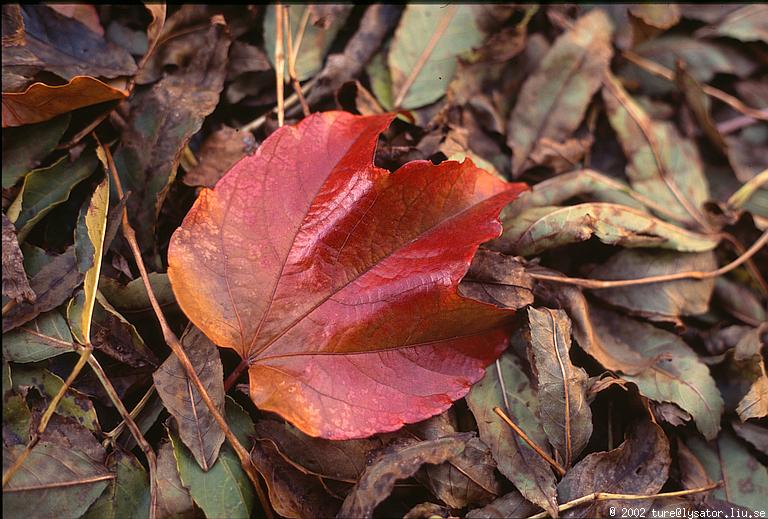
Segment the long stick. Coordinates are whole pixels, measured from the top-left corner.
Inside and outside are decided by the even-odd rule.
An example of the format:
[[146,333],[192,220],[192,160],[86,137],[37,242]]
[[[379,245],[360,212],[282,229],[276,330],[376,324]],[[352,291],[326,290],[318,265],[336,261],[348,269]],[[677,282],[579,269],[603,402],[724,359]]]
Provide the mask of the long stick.
[[[252,462],[249,453],[242,445],[229,427],[205,388],[184,350],[179,340],[169,326],[162,311],[152,288],[134,231],[128,219],[127,211],[124,207],[122,218],[122,230],[132,252],[153,309],[161,327],[164,339],[179,360],[188,376],[192,381],[215,420],[224,433],[227,440],[237,455],[243,468],[255,489],[267,519],[272,519],[273,515],[268,499],[261,485],[259,475]],[[123,198],[123,191],[121,183],[112,155],[107,146],[103,146],[104,151],[112,178],[119,197]]]
[[562,478],[566,472],[564,468],[546,453],[543,449],[530,439],[526,433],[518,426],[498,407],[494,407],[493,411],[502,418],[503,421],[509,425],[518,436],[523,440],[543,459],[555,469]]

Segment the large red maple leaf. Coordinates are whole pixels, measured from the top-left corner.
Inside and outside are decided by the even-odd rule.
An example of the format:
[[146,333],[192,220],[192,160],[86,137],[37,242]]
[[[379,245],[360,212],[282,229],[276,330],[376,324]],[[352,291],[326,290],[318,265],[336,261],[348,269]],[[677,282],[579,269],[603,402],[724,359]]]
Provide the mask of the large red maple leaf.
[[335,439],[360,437],[395,429],[444,411],[482,377],[485,367],[506,348],[510,311],[460,296],[456,289],[480,243],[500,235],[499,211],[526,187],[503,182],[471,163],[414,161],[391,173],[372,165],[377,138],[394,116],[357,116],[342,112],[315,113],[295,126],[283,127],[267,138],[255,154],[240,161],[212,189],[203,191],[170,242],[168,274],[178,301],[186,315],[217,345],[233,349],[249,362],[250,396],[259,408],[279,413],[308,434]]

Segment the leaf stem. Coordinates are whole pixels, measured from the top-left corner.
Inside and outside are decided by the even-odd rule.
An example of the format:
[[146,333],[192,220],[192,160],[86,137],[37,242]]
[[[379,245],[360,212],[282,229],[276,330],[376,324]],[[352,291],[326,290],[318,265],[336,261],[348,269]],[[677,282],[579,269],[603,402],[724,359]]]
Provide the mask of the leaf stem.
[[[288,61],[288,71],[291,84],[298,97],[305,117],[309,116],[311,112],[302,92],[300,83],[297,78],[295,67],[296,59],[298,55],[299,46],[301,42],[301,38],[297,38],[297,45],[295,50],[293,47],[293,40],[289,17],[290,7],[284,8],[284,22],[286,37]],[[308,15],[310,7],[306,6],[304,13]],[[302,27],[306,28],[306,21]]]
[[747,261],[757,252],[768,243],[768,230],[766,230],[756,242],[743,254],[730,263],[716,270],[707,272],[699,271],[690,271],[667,274],[634,279],[616,280],[600,280],[541,274],[529,272],[530,276],[535,279],[573,285],[591,289],[603,289],[673,281],[684,279],[695,279],[700,280],[718,277],[736,268]]
[[276,78],[277,111],[278,121],[278,127],[284,126],[284,80],[285,68],[283,46],[283,5],[278,2],[275,6],[275,51],[274,58]]
[[539,446],[529,438],[527,434],[518,426],[498,407],[494,407],[493,411],[502,418],[503,421],[507,423],[520,438],[528,444],[537,454],[554,468],[562,478],[566,473],[565,469],[552,458]]
[[[273,516],[269,501],[261,485],[259,475],[252,462],[249,453],[241,444],[212,400],[185,352],[179,340],[171,329],[164,315],[152,288],[148,275],[134,231],[128,219],[127,209],[123,208],[122,221],[122,228],[123,234],[132,252],[153,309],[161,328],[165,341],[181,363],[188,376],[195,386],[212,415],[225,434],[226,438],[239,458],[240,463],[254,487],[266,517],[272,519]],[[118,196],[123,198],[123,191],[120,179],[112,155],[107,145],[102,146]]]
[[117,410],[120,414],[137,443],[142,449],[147,459],[149,469],[150,485],[150,508],[149,519],[155,519],[157,506],[157,460],[155,452],[144,437],[141,431],[120,399],[116,391],[99,362],[93,355],[88,355],[88,363],[93,370]]
[[[616,500],[622,500],[633,501],[638,500],[680,497],[710,491],[721,485],[721,483],[713,483],[698,488],[655,494],[621,494],[605,492],[594,492],[558,506],[558,512],[563,512],[582,505],[597,501]],[[549,517],[548,512],[543,512],[530,516],[526,519],[543,519]]]
[[224,383],[225,391],[229,391],[236,382],[240,375],[248,368],[249,364],[247,359],[243,359],[240,363],[235,369],[227,378]]

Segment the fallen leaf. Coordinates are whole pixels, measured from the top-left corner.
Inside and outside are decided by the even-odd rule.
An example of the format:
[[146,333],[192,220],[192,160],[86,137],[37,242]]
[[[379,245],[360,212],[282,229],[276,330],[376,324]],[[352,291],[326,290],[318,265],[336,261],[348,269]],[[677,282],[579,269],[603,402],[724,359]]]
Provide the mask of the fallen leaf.
[[720,427],[720,421],[723,411],[723,400],[707,367],[684,341],[675,335],[646,323],[638,321],[592,306],[591,313],[594,332],[600,341],[609,349],[631,348],[652,363],[648,368],[634,375],[625,374],[621,377],[637,385],[641,394],[646,397],[659,402],[670,402],[674,403],[692,415],[698,428],[704,436],[710,439],[716,437]]
[[157,507],[155,511],[157,517],[163,519],[192,519],[196,517],[193,502],[188,490],[182,485],[175,459],[172,445],[169,440],[160,445],[157,455]]
[[459,291],[462,296],[502,307],[516,310],[533,303],[533,280],[527,275],[521,262],[516,258],[480,248],[475,255],[469,269],[459,285]]
[[54,208],[68,200],[73,189],[81,182],[91,176],[97,165],[97,158],[91,149],[80,155],[77,160],[71,161],[65,156],[49,167],[32,171],[26,175],[17,199],[12,205],[8,212],[15,213],[15,217],[11,219],[15,224],[19,238],[23,240],[33,227],[37,223]]
[[272,70],[272,66],[267,55],[262,48],[237,40],[233,42],[230,48],[228,56],[227,75],[226,77],[227,81],[231,81],[246,73],[257,72],[266,72]]
[[63,254],[57,255],[44,265],[30,280],[30,286],[37,296],[34,303],[24,302],[17,304],[3,316],[3,334],[32,320],[40,314],[56,308],[71,297],[73,290],[83,281],[83,274],[78,271],[73,247],[69,247]]
[[438,504],[425,502],[417,505],[410,509],[403,517],[403,519],[424,519],[447,518],[451,518],[452,516],[449,508]]
[[[610,124],[615,130],[628,161],[626,173],[634,189],[667,209],[678,221],[690,223],[695,221],[683,204],[692,207],[691,211],[698,211],[709,196],[708,184],[703,172],[698,152],[692,142],[681,137],[673,125],[651,119],[639,104],[629,96],[616,78],[609,73],[604,78],[603,96]],[[674,185],[675,193],[668,184]]]
[[338,508],[331,500],[318,479],[310,475],[304,474],[292,466],[281,457],[274,444],[267,442],[260,442],[255,445],[251,451],[251,460],[266,482],[268,490],[270,503],[277,513],[284,517],[302,519],[313,519],[317,517],[333,517]]
[[457,434],[433,440],[418,442],[409,442],[403,445],[394,445],[389,448],[374,462],[365,471],[358,482],[346,498],[339,512],[337,517],[353,517],[370,519],[376,506],[386,499],[392,491],[397,480],[413,476],[420,467],[426,463],[436,464],[444,462],[462,452],[469,438],[468,434]]
[[536,146],[530,154],[529,159],[531,166],[542,166],[550,169],[556,174],[558,174],[571,171],[578,167],[588,153],[594,141],[593,136],[589,135],[582,138],[570,138],[560,142],[544,137],[539,140]]
[[546,452],[549,448],[547,439],[539,420],[539,401],[526,374],[522,370],[520,363],[511,353],[504,353],[495,364],[488,367],[484,378],[474,386],[467,397],[467,402],[477,422],[480,437],[490,448],[500,472],[510,480],[526,499],[548,510],[551,514],[557,511],[557,503],[555,489],[555,477],[550,466],[492,410],[496,407],[503,409],[514,422],[525,432],[528,437]]
[[[42,515],[64,517],[81,517],[115,477],[103,466],[96,463],[78,449],[63,449],[58,445],[40,441],[31,452],[19,470],[3,489],[3,514],[18,517],[38,517]],[[3,469],[4,473],[15,461],[24,449],[24,445],[15,445],[10,447],[3,446]]]
[[[483,34],[479,28],[473,6],[465,5],[446,6],[423,4],[408,4],[405,9],[392,38],[387,56],[387,64],[391,78],[391,86],[394,96],[391,104],[378,97],[386,109],[394,108],[413,109],[429,104],[441,98],[445,93],[454,75],[457,57],[477,46],[482,42]],[[414,78],[409,82],[409,78],[414,72],[420,60],[424,60]],[[397,108],[393,106],[398,95],[404,95]],[[442,34],[437,33],[438,27],[442,27]]]
[[710,99],[703,90],[703,86],[690,72],[687,65],[682,60],[678,60],[676,64],[676,69],[675,80],[679,90],[683,93],[685,100],[694,116],[700,125],[703,133],[721,152],[727,153],[727,144],[717,127],[710,114],[711,103]]
[[500,517],[527,517],[534,514],[537,508],[528,501],[517,491],[512,491],[482,508],[474,509],[467,513],[466,519],[494,519]]
[[[416,479],[421,482],[439,499],[453,509],[465,508],[469,505],[483,505],[488,503],[500,494],[501,486],[495,475],[496,464],[488,446],[476,437],[468,439],[465,449],[460,454],[441,464],[424,466],[416,473]],[[431,440],[458,433],[454,416],[449,411],[423,422],[409,427],[407,431],[423,440]]]
[[[126,50],[106,40],[89,29],[77,20],[67,17],[44,5],[22,5],[21,12],[23,23],[24,39],[22,45],[3,47],[3,100],[5,105],[5,93],[22,91],[38,72],[44,71],[53,73],[68,81],[78,76],[113,78],[133,75],[136,71],[136,63]],[[3,126],[6,127],[4,109]]]
[[255,149],[256,144],[252,132],[244,132],[228,126],[224,126],[213,133],[203,142],[198,157],[198,164],[184,175],[182,181],[189,186],[200,186],[212,188],[225,173],[238,161],[247,155],[251,155]]
[[83,517],[85,519],[119,519],[127,517],[137,517],[141,518],[149,516],[150,496],[149,482],[147,472],[135,456],[129,453],[116,450],[110,457],[107,466],[114,471],[115,477],[104,492],[91,506]]
[[124,189],[133,192],[127,203],[128,212],[143,223],[137,230],[137,238],[144,254],[148,254],[151,259],[150,265],[159,263],[155,256],[155,233],[156,221],[170,183],[174,180],[182,150],[189,140],[200,128],[204,118],[212,112],[218,103],[224,80],[227,61],[226,56],[231,40],[224,25],[217,22],[209,25],[205,45],[197,48],[188,65],[175,73],[168,75],[150,89],[136,95],[132,99],[130,116],[114,158]]
[[768,378],[764,361],[761,353],[768,337],[768,325],[764,322],[761,326],[747,333],[737,344],[734,350],[733,359],[737,372],[742,375],[746,374],[751,380],[751,385],[748,391],[740,401],[736,409],[740,419],[744,421],[753,418],[760,418],[768,416]]
[[94,5],[82,4],[49,4],[48,7],[69,18],[73,18],[81,23],[93,32],[104,37],[104,30],[100,22],[98,13]]
[[689,252],[700,252],[714,249],[720,242],[720,238],[693,232],[655,218],[642,211],[617,204],[601,203],[586,203],[571,206],[561,207],[544,206],[531,208],[517,215],[506,225],[501,237],[494,241],[494,247],[507,253],[528,256],[533,256],[560,246],[587,240],[594,235],[604,243],[626,247],[654,247]]
[[585,447],[592,433],[592,415],[586,396],[587,373],[581,368],[573,365],[570,360],[571,332],[571,322],[564,311],[545,308],[541,310],[530,307],[527,311],[531,337],[529,356],[532,370],[537,381],[540,405],[539,410],[541,422],[548,439],[557,452],[565,467],[569,467],[573,461]]
[[[100,290],[111,304],[123,313],[132,313],[144,311],[151,311],[151,304],[143,281],[140,277],[122,285],[112,279],[102,276],[99,285]],[[175,298],[166,273],[149,272],[148,280],[162,309],[175,304]]]
[[53,151],[69,125],[70,115],[66,114],[52,120],[19,128],[11,128],[4,130],[2,165],[2,188],[11,188],[17,181],[36,167]]
[[[215,421],[212,414],[203,402],[199,392],[189,378],[177,357],[172,353],[153,375],[154,385],[164,405],[176,420],[181,439],[191,452],[203,471],[207,471],[214,465],[226,436]],[[223,380],[223,370],[218,350],[202,332],[193,327],[182,338],[182,345],[210,397],[220,412],[224,412],[225,394]]]
[[17,302],[25,301],[34,302],[36,298],[34,291],[30,287],[24,267],[23,262],[23,256],[19,246],[16,234],[16,229],[4,212],[2,215],[2,295]]
[[[242,468],[239,459],[229,445],[224,445],[216,461],[208,471],[204,471],[175,434],[170,435],[181,480],[184,487],[188,489],[196,505],[204,512],[208,518],[250,519],[256,500],[252,485]],[[234,400],[228,399],[226,403],[226,415],[228,425],[241,443],[248,444],[248,439],[254,432],[250,417]]]
[[696,33],[697,36],[723,36],[733,38],[743,42],[758,41],[768,43],[768,6],[760,4],[754,4],[741,7],[730,12],[715,25],[699,29]]
[[[680,317],[701,314],[707,311],[714,286],[714,279],[695,280],[691,279],[679,280],[622,287],[607,288],[594,291],[594,295],[608,303],[653,320],[681,323]],[[639,250],[625,249],[618,252],[591,271],[589,277],[602,280],[633,279],[691,271],[714,271],[718,266],[713,252],[685,253],[657,250]]]
[[742,423],[738,421],[733,421],[732,424],[734,430],[737,435],[751,444],[763,454],[768,454],[768,428],[757,423],[753,422],[748,422]]
[[261,420],[255,423],[256,439],[259,443],[268,443],[275,446],[278,454],[294,467],[303,472],[320,478],[355,483],[366,468],[369,453],[382,448],[386,443],[375,437],[362,439],[335,441],[308,436],[288,423],[282,423],[272,420]]
[[338,111],[313,114],[296,127],[285,127],[270,135],[255,155],[238,163],[212,190],[204,190],[170,241],[168,274],[180,305],[195,324],[219,346],[233,349],[250,364],[250,396],[260,409],[276,411],[310,435],[342,440],[394,429],[444,411],[482,375],[482,369],[504,349],[506,340],[505,326],[512,312],[459,297],[456,287],[480,243],[498,234],[497,212],[521,190],[522,185],[508,185],[479,170],[470,162],[434,165],[416,160],[392,174],[371,165],[376,140],[393,116],[355,116]]
[[17,363],[38,362],[65,353],[74,351],[74,345],[71,333],[63,316],[56,310],[52,310],[41,315],[32,321],[3,335],[3,342],[2,346],[3,358]]
[[713,297],[720,307],[730,314],[743,322],[754,325],[763,322],[768,321],[768,314],[753,290],[742,284],[730,280],[726,277],[716,277]]
[[612,56],[611,42],[612,28],[610,20],[602,10],[595,9],[578,19],[572,28],[558,38],[541,62],[538,69],[524,84],[510,119],[507,131],[508,144],[513,151],[512,174],[517,178],[526,167],[530,156],[536,149],[542,138],[564,142],[580,124],[593,95],[600,87],[602,77]]
[[[594,492],[608,492],[624,494],[654,494],[660,491],[667,479],[671,461],[669,443],[662,429],[657,425],[648,421],[641,421],[631,430],[626,440],[617,448],[611,451],[594,453],[587,456],[569,471],[558,486],[558,496],[563,503]],[[622,507],[647,507],[652,501],[632,501],[611,500],[590,503],[563,513],[561,517],[608,517],[610,506],[620,511]]]
[[753,510],[762,510],[765,504],[765,497],[768,493],[768,471],[765,466],[754,457],[738,440],[733,434],[727,431],[722,431],[716,442],[707,443],[696,437],[689,437],[685,442],[687,446],[700,461],[712,481],[723,481],[723,486],[713,491],[713,496]]

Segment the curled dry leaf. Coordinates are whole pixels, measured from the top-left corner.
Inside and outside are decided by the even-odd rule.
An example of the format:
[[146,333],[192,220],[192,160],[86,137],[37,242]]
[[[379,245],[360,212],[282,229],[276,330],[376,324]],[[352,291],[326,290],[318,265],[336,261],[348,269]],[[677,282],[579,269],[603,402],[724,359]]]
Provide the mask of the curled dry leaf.
[[127,97],[128,93],[121,89],[115,88],[97,79],[87,76],[75,76],[67,84],[53,86],[42,83],[35,83],[29,86],[25,91],[16,93],[2,93],[2,124],[3,128],[42,122],[77,109],[105,102],[123,99]]
[[510,119],[507,133],[509,146],[513,151],[512,173],[517,178],[527,166],[530,156],[541,143],[542,137],[558,143],[565,141],[580,124],[593,95],[600,87],[602,77],[612,56],[611,40],[612,26],[608,17],[601,9],[594,9],[577,20],[571,29],[559,37],[543,59],[538,69],[524,84]]
[[696,233],[659,220],[642,211],[617,204],[603,203],[586,203],[572,206],[560,207],[543,206],[531,208],[512,218],[500,238],[494,242],[494,247],[508,253],[530,256],[536,255],[556,247],[587,240],[594,235],[604,243],[626,247],[654,247],[689,252],[700,252],[714,249],[720,241],[719,237]]
[[36,296],[29,284],[23,263],[23,256],[19,246],[14,225],[13,225],[4,212],[2,215],[2,295],[18,302],[25,300],[31,302],[35,302]]
[[[624,494],[654,494],[660,491],[667,479],[671,461],[669,442],[661,427],[648,421],[643,421],[631,429],[627,439],[617,448],[611,451],[594,453],[587,456],[569,471],[558,486],[558,497],[564,503],[594,492],[608,492]],[[628,501],[613,500],[590,503],[563,513],[563,517],[573,518],[592,517],[608,517],[610,507],[647,507],[652,501]]]
[[[199,392],[189,378],[177,357],[172,353],[153,375],[154,384],[163,403],[176,421],[181,439],[191,452],[202,469],[206,472],[215,462],[225,438],[223,430],[216,423],[210,411],[203,402]],[[218,350],[203,333],[193,327],[182,338],[182,345],[205,388],[220,412],[224,411],[225,394],[223,380],[223,370]]]
[[365,471],[358,482],[346,498],[338,514],[342,518],[350,517],[370,519],[376,506],[386,499],[392,491],[397,480],[413,476],[424,463],[436,464],[442,463],[459,454],[463,451],[471,435],[465,434],[454,435],[421,442],[408,442],[403,445],[393,445],[372,464]]
[[523,371],[518,360],[510,353],[504,353],[495,364],[488,367],[484,378],[474,386],[467,397],[467,402],[477,422],[480,437],[490,448],[500,472],[509,479],[527,500],[547,510],[556,517],[557,505],[554,474],[548,464],[492,410],[499,406],[526,434],[530,439],[545,451],[549,450],[547,438],[540,424],[538,400],[527,375]]
[[179,303],[189,318],[220,347],[232,348],[249,363],[250,397],[260,408],[277,412],[310,435],[343,440],[395,429],[444,411],[483,375],[483,369],[506,348],[506,328],[513,312],[461,297],[456,289],[480,243],[499,235],[498,211],[524,188],[519,184],[506,184],[468,162],[448,162],[435,166],[425,161],[413,161],[392,174],[372,164],[376,139],[394,116],[355,116],[341,112],[315,113],[295,127],[283,127],[267,138],[255,155],[239,162],[212,190],[204,190],[170,241],[168,274]]
[[224,126],[208,137],[201,146],[197,165],[183,176],[183,182],[189,186],[200,186],[212,188],[218,181],[234,164],[245,156],[252,154],[256,145],[252,132],[242,131],[228,126]]
[[548,439],[559,455],[565,467],[569,467],[578,454],[583,450],[592,434],[592,415],[586,396],[588,376],[582,368],[572,365],[570,358],[571,334],[571,323],[566,313],[560,310],[528,308],[528,316],[531,338],[529,353],[532,369],[537,380],[540,405],[539,410],[542,425]]

